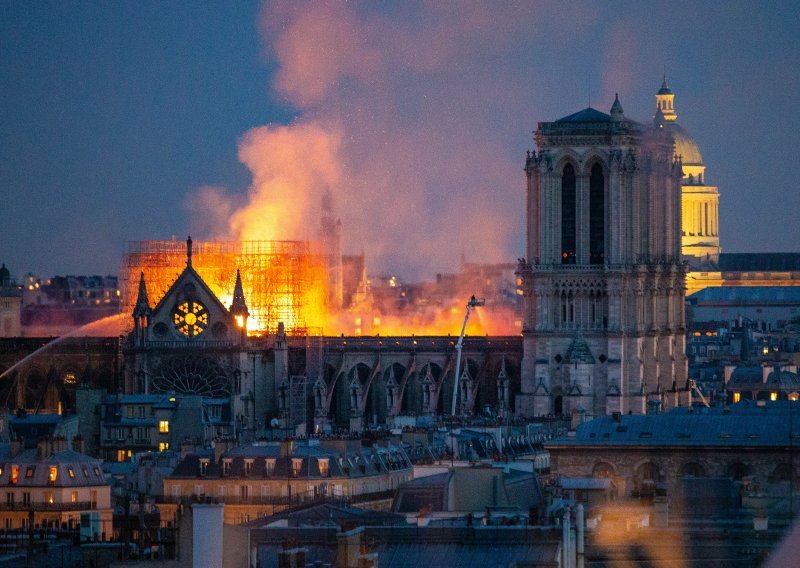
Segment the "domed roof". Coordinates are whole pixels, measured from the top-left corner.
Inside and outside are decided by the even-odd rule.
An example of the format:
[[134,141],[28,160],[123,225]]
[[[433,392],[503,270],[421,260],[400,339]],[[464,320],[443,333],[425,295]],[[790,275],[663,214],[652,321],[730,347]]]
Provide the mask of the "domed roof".
[[702,165],[703,162],[701,153],[697,144],[691,136],[678,124],[673,123],[666,125],[674,136],[675,150],[675,154],[681,156],[683,164],[692,165]]

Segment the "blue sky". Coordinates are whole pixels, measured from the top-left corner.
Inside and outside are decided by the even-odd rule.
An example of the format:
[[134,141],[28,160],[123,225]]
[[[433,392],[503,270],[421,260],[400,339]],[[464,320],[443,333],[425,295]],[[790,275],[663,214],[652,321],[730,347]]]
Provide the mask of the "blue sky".
[[793,168],[800,135],[800,48],[795,38],[800,26],[797,3],[707,2],[379,3],[127,2],[16,2],[0,3],[0,258],[15,274],[116,273],[124,241],[145,239],[246,236],[300,238],[316,236],[322,192],[330,191],[344,226],[345,250],[366,252],[371,272],[396,272],[411,280],[454,270],[462,252],[473,261],[509,261],[521,255],[524,231],[522,162],[537,122],[556,119],[589,105],[606,112],[618,91],[627,117],[649,121],[665,66],[681,123],[696,139],[706,161],[708,182],[720,186],[720,233],[725,252],[800,251],[800,232],[794,230],[800,199]]

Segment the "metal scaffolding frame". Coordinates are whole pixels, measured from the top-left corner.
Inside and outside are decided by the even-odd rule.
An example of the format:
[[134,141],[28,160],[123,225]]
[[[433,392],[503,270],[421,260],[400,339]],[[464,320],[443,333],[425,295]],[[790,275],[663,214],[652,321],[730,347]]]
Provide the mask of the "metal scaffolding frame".
[[[314,241],[194,241],[193,245],[192,266],[225,306],[230,307],[237,269],[241,272],[243,289],[250,314],[249,335],[259,335],[276,332],[279,323],[283,321],[287,334],[313,334],[322,328],[328,307],[328,283],[329,263],[322,244]],[[139,275],[143,271],[151,306],[160,301],[185,268],[187,259],[185,241],[127,241],[121,264],[119,282],[121,294],[120,312],[131,315],[136,299]],[[132,320],[126,323],[132,327]]]

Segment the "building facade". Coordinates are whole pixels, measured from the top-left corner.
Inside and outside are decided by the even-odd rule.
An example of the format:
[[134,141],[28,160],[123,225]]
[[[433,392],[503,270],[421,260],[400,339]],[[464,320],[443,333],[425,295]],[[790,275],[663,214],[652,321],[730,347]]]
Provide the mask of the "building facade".
[[520,259],[519,274],[524,295],[522,389],[517,410],[526,415],[560,414],[582,409],[594,414],[645,412],[647,401],[654,398],[669,406],[679,404],[686,379],[684,304],[685,269],[681,259],[681,195],[682,163],[675,154],[672,135],[657,122],[649,127],[625,118],[618,98],[607,115],[590,107],[554,122],[539,123],[536,133],[536,151],[529,154],[525,164],[527,200],[527,259]]
[[110,487],[106,482],[101,469],[101,462],[68,448],[64,437],[47,437],[40,439],[37,448],[22,451],[21,443],[13,442],[6,447],[7,452],[0,459],[0,483],[5,494],[0,504],[0,528],[13,529],[36,527],[75,528],[79,526],[82,514],[89,513],[96,518],[97,538],[101,538],[103,534],[110,537],[112,533],[112,513],[110,497]]
[[291,504],[305,503],[328,497],[349,502],[370,503],[385,510],[390,507],[394,490],[413,477],[413,465],[402,448],[392,444],[370,447],[361,446],[360,439],[311,439],[300,442],[288,440],[279,443],[232,447],[229,440],[218,439],[213,449],[187,453],[171,475],[164,479],[163,503],[159,505],[164,519],[174,519],[180,504],[209,500],[225,504],[225,522],[229,524],[243,523],[281,511]]

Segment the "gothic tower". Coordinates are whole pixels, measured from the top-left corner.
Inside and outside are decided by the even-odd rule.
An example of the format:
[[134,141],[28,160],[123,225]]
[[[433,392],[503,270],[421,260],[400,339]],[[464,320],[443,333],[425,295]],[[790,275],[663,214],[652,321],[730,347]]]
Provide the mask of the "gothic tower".
[[[590,107],[554,122],[539,123],[535,138],[537,149],[526,159],[527,197],[527,259],[521,259],[519,269],[525,303],[523,334],[522,393],[518,398],[518,411],[525,415],[567,414],[580,409],[595,415],[616,412],[645,413],[648,401],[670,407],[685,401],[686,371],[684,327],[684,265],[681,260],[681,161],[674,156],[672,135],[660,128],[640,124],[625,118],[618,97],[607,115]],[[671,99],[666,99],[667,111],[671,110]]]

